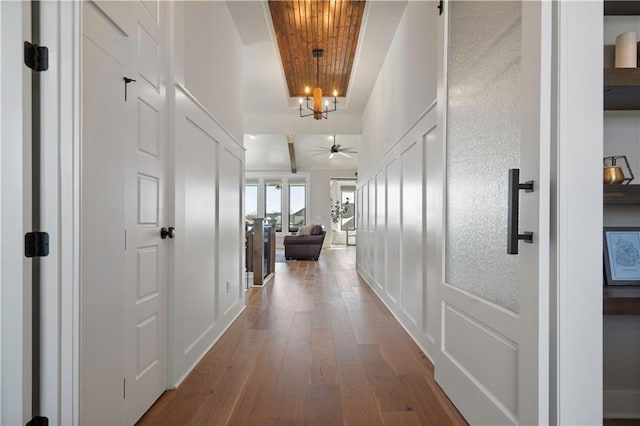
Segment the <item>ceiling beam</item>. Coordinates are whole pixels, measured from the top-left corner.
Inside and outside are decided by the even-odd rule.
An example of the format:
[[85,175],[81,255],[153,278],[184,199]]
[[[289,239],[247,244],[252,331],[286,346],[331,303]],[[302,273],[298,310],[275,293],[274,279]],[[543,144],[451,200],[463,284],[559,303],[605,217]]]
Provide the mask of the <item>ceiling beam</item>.
[[296,162],[294,144],[294,139],[292,134],[287,134],[286,138],[287,138],[288,147],[290,163],[291,167],[291,171],[294,175],[295,174],[297,173],[297,169]]

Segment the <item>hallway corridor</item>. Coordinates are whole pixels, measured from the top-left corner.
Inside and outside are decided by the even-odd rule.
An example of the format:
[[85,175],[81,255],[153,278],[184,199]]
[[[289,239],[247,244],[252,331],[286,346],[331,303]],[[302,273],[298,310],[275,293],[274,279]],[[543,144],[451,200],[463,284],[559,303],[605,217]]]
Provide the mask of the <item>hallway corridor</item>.
[[324,249],[318,262],[304,261],[277,263],[275,279],[263,289],[252,289],[248,294],[247,307],[177,390],[166,392],[140,421],[140,425],[196,425],[219,424],[250,425],[336,425],[341,424],[380,425],[434,425],[465,424],[464,420],[433,380],[433,367],[416,345],[355,271],[355,249],[351,248]]

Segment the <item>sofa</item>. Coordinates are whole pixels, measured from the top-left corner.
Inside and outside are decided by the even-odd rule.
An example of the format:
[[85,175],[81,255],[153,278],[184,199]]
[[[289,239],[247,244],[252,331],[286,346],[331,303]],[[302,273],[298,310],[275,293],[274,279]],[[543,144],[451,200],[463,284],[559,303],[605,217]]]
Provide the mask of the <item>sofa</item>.
[[284,236],[285,259],[289,260],[313,260],[317,261],[319,257],[326,232],[321,225],[307,225],[300,228],[297,235]]

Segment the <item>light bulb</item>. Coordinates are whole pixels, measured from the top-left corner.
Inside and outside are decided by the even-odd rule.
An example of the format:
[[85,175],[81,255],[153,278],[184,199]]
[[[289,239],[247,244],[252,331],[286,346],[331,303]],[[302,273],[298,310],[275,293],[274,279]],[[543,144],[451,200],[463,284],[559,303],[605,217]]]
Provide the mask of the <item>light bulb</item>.
[[305,93],[308,94],[310,93],[310,89],[307,85],[307,87],[305,87]]
[[333,92],[333,96],[336,97],[337,97],[337,90],[334,90]]
[[303,99],[301,98],[299,98],[299,104],[301,105],[303,103]]
[[329,101],[327,100],[325,100],[325,106],[328,107],[329,103]]

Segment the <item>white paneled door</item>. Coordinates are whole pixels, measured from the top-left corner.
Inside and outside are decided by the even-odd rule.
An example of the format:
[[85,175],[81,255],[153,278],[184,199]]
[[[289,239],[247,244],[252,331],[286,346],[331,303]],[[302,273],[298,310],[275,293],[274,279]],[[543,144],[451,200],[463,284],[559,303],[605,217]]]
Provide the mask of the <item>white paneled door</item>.
[[167,227],[165,214],[167,210],[165,197],[167,154],[166,130],[165,57],[164,5],[160,2],[83,2],[83,113],[81,223],[81,357],[80,422],[88,424],[134,424],[166,388],[167,368],[167,253],[171,238],[161,238],[161,227]]
[[165,52],[164,27],[166,20],[163,14],[165,7],[159,0],[131,3],[132,14],[135,18],[131,25],[130,50],[133,54],[131,63],[133,75],[128,77],[137,80],[128,85],[126,108],[128,117],[133,121],[133,130],[128,134],[126,152],[126,210],[127,226],[125,315],[125,362],[126,382],[125,417],[128,424],[134,424],[166,389],[167,367],[167,253],[169,244],[173,243],[173,234],[161,233],[162,227],[168,230],[165,190],[167,157],[165,124],[166,120]]
[[[548,165],[540,158],[548,158],[548,107],[542,100],[549,91],[550,50],[544,41],[549,40],[550,4],[543,2],[452,1],[447,3],[441,24],[444,45],[438,105],[442,108],[441,124],[446,159],[444,261],[444,282],[439,286],[441,343],[435,370],[437,380],[470,424],[540,424],[548,421],[548,347],[548,314],[548,267],[544,259],[549,259],[548,230],[542,209],[550,191],[539,179],[549,176]],[[533,180],[532,191],[518,184]],[[519,170],[519,178],[510,169]]]

